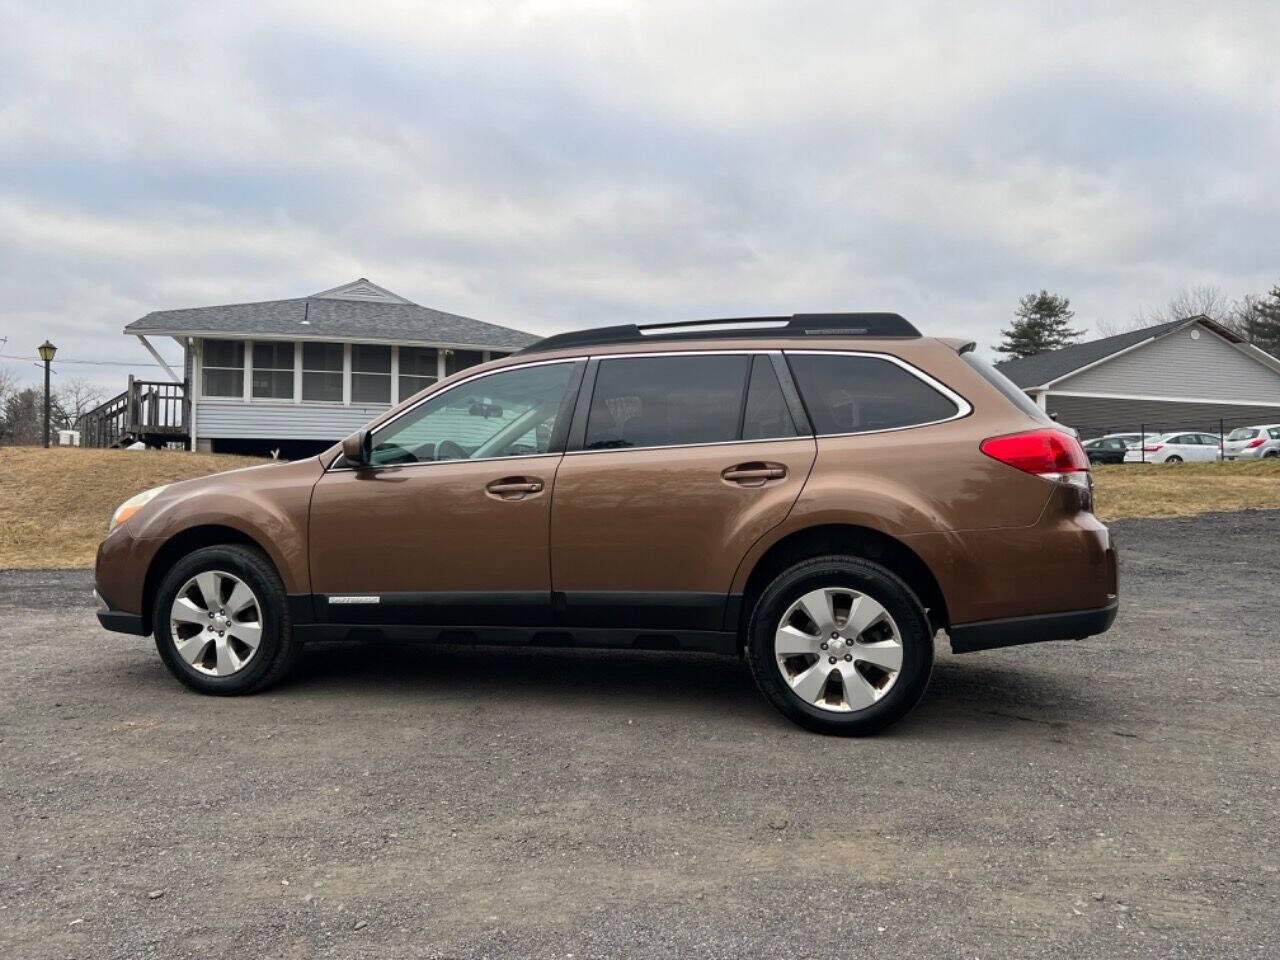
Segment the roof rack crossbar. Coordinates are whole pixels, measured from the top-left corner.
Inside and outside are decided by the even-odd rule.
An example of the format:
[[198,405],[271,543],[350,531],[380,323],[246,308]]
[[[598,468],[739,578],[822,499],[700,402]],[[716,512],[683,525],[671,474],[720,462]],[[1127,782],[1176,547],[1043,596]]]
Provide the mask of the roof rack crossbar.
[[919,338],[920,331],[898,313],[826,313],[821,314],[680,321],[640,325],[632,324],[603,327],[557,334],[538,341],[519,352],[528,353],[558,349],[622,344],[656,340],[695,339],[740,339],[757,337],[814,336],[885,338]]

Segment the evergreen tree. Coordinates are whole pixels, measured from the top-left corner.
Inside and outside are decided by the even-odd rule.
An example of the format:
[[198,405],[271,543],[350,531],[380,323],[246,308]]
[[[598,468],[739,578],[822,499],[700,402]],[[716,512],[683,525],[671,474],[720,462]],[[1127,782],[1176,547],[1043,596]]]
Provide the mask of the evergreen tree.
[[1280,284],[1274,286],[1266,297],[1251,299],[1243,313],[1240,324],[1241,332],[1249,342],[1274,356],[1280,356]]
[[1068,298],[1058,296],[1042,289],[1039,293],[1033,293],[1023,296],[1015,313],[1016,318],[1010,328],[1002,331],[1003,341],[996,349],[1014,359],[1024,358],[1069,345],[1083,335],[1084,331],[1071,329],[1069,324],[1074,315]]

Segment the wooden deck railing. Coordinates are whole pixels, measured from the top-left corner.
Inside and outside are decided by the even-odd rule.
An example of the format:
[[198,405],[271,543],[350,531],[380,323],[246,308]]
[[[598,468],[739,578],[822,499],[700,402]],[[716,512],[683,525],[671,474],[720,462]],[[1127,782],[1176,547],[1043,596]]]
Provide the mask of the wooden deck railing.
[[82,446],[99,447],[123,446],[140,441],[152,446],[160,446],[169,442],[185,440],[189,437],[189,405],[185,384],[168,381],[140,381],[130,375],[127,390],[82,415],[77,422]]

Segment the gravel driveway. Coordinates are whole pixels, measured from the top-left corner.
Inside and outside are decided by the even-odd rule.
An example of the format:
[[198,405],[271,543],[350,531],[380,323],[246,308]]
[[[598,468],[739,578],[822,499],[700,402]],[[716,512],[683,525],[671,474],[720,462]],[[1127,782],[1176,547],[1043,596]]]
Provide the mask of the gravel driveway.
[[930,693],[908,720],[876,739],[846,741],[810,735],[784,721],[756,692],[742,664],[709,656],[452,647],[313,647],[284,686],[253,698],[223,700],[189,694],[164,672],[150,641],[101,632],[93,616],[88,572],[0,572],[0,956],[29,958],[244,957],[958,957],[1275,957],[1280,951],[1280,645],[1275,609],[1280,579],[1280,511],[1115,523],[1122,559],[1123,611],[1112,633],[1088,640],[953,657],[942,643]]

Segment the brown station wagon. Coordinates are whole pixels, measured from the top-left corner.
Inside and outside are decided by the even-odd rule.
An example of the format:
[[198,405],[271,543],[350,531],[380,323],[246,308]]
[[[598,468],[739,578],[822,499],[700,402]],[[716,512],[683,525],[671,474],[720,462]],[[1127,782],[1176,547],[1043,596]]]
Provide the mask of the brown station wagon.
[[762,692],[785,716],[821,733],[864,734],[907,714],[926,689],[939,630],[958,653],[1107,631],[1118,610],[1116,557],[1107,528],[1093,516],[1089,462],[1072,432],[1058,426],[961,340],[926,338],[895,314],[828,314],[664,326],[624,326],[552,336],[516,355],[459,373],[405,402],[319,457],[176,483],[138,496],[118,509],[96,559],[100,620],[107,629],[154,636],[160,655],[178,680],[205,694],[249,693],[281,679],[305,641],[378,638],[709,651],[744,656]]

